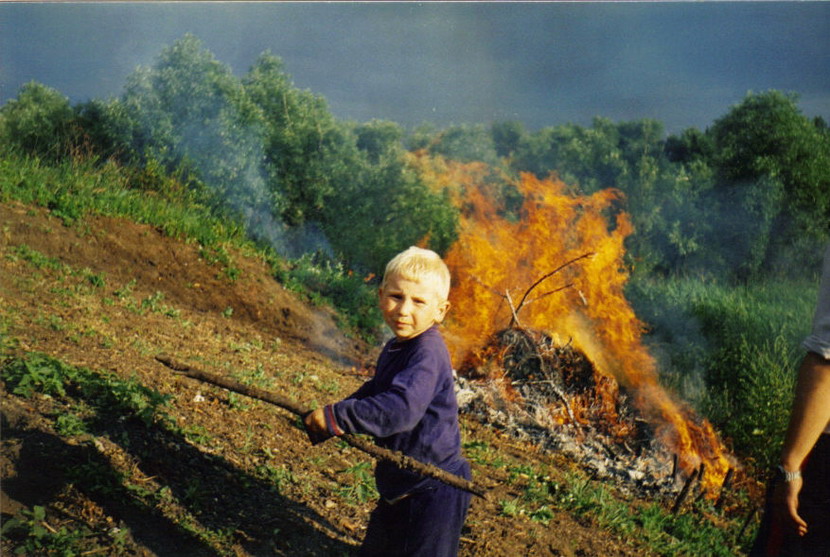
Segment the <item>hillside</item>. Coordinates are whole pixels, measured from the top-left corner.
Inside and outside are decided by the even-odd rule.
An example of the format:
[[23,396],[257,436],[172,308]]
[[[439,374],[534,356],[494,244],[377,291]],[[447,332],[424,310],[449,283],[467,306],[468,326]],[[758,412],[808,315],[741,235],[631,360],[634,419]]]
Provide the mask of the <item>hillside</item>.
[[[62,394],[19,396],[2,387],[2,518],[23,517],[30,525],[3,532],[3,553],[65,543],[88,554],[127,555],[349,555],[360,542],[373,499],[370,457],[334,441],[312,447],[295,419],[282,410],[173,374],[153,357],[163,352],[203,369],[272,390],[308,406],[334,400],[351,392],[364,380],[375,349],[342,335],[331,312],[307,304],[273,280],[266,264],[253,256],[232,251],[235,273],[207,260],[194,243],[169,238],[150,226],[102,216],[68,227],[45,210],[16,204],[0,204],[0,345],[10,360],[37,352],[105,378],[109,392],[91,391],[74,384]],[[579,476],[574,464],[554,455],[546,455],[477,422],[472,415],[462,414],[462,435],[476,482],[489,489],[488,500],[474,498],[461,545],[461,555],[535,555],[630,556],[685,553],[667,533],[646,547],[643,531],[654,511],[648,502],[604,486],[615,498],[618,519],[566,503],[582,496],[587,508],[593,483],[585,479],[581,495],[566,487]],[[104,399],[115,393],[139,391],[138,384],[170,398],[153,420],[113,416]],[[652,513],[625,523],[622,509]],[[703,520],[689,510],[689,524]],[[713,514],[705,517],[717,524],[721,518]]]

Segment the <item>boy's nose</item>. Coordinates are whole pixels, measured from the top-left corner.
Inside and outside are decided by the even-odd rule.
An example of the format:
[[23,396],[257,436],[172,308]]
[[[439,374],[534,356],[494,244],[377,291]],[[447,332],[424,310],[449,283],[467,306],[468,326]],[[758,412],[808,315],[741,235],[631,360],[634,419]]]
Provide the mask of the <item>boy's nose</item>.
[[408,315],[413,307],[411,302],[407,300],[403,300],[399,307],[399,313],[403,315]]

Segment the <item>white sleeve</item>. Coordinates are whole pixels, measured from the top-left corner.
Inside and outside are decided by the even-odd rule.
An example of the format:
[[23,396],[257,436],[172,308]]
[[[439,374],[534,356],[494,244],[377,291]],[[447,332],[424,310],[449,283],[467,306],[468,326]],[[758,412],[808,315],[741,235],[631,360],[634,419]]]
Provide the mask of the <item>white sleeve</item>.
[[826,359],[830,359],[830,245],[828,245],[825,253],[821,280],[819,288],[818,299],[811,333],[804,341],[802,346],[808,351],[816,353],[820,355]]

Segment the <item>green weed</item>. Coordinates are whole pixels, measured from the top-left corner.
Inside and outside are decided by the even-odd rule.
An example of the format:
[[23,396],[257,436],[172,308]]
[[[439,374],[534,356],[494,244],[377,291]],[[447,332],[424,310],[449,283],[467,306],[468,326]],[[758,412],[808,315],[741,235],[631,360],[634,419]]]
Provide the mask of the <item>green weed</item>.
[[115,291],[114,294],[118,299],[124,299],[131,295],[133,290],[137,283],[137,279],[132,279],[120,288]]
[[382,319],[377,304],[376,287],[364,278],[345,269],[341,263],[332,262],[319,254],[309,254],[291,262],[288,266],[275,267],[276,278],[289,289],[307,297],[309,301],[318,305],[330,305],[338,310],[339,325],[346,331],[352,331],[371,341],[377,338],[382,323]]
[[501,515],[513,518],[525,513],[524,509],[521,504],[516,498],[511,500],[503,500],[499,501],[499,511]]
[[59,259],[47,256],[38,251],[31,248],[27,245],[23,244],[12,248],[11,253],[13,258],[18,258],[29,263],[37,269],[45,269],[57,271],[65,271],[67,268]]
[[49,357],[39,354],[34,354],[24,359],[15,360],[3,367],[0,375],[10,388],[13,394],[31,398],[35,392],[51,395],[65,396],[65,382],[70,381],[77,375],[75,369]]
[[220,244],[221,245],[201,246],[199,253],[201,258],[211,265],[219,265],[223,268],[222,273],[226,278],[232,282],[236,281],[241,275],[241,271],[234,264],[233,258],[228,251],[226,245]]
[[63,436],[70,436],[79,435],[87,433],[87,429],[85,421],[75,414],[63,414],[58,416],[55,422],[56,431]]
[[11,350],[19,345],[19,339],[10,335],[11,325],[11,316],[5,312],[10,312],[9,308],[0,306],[0,359],[7,353],[11,352]]
[[105,274],[103,273],[97,274],[87,269],[84,270],[84,275],[86,279],[93,287],[98,288],[105,288],[106,284]]
[[284,485],[298,483],[292,471],[284,465],[277,467],[267,464],[263,465],[258,465],[255,469],[256,476],[273,484],[276,490],[280,491]]
[[463,443],[463,447],[466,457],[472,462],[478,464],[485,465],[497,468],[504,468],[507,464],[503,457],[492,447],[488,443],[481,441],[471,441]]
[[250,385],[266,389],[274,385],[274,379],[267,375],[262,364],[257,364],[254,368],[241,372],[237,372],[231,373],[231,377],[246,385]]
[[69,158],[53,165],[40,159],[23,156],[9,149],[4,149],[2,154],[3,162],[0,166],[0,198],[7,201],[14,199],[26,204],[46,207],[66,225],[73,225],[92,213],[126,218],[156,227],[169,236],[193,238],[204,246],[218,246],[229,241],[245,246],[247,242],[242,224],[213,207],[198,201],[183,188],[167,188],[163,195],[148,195],[146,191],[135,186],[137,180],[135,170],[92,158],[83,159]]
[[324,382],[319,381],[315,384],[315,388],[319,391],[327,394],[332,396],[337,394],[340,390],[340,384],[335,380],[334,379]]
[[529,514],[530,519],[536,522],[539,522],[546,525],[554,518],[554,514],[552,510],[546,505],[542,505],[542,506],[531,512]]
[[351,504],[363,504],[378,497],[378,494],[372,470],[372,466],[370,462],[362,462],[340,471],[339,474],[351,475],[351,481],[344,480],[338,491],[341,497]]
[[[24,156],[10,149],[2,149],[0,161],[0,200],[17,200],[23,203],[47,208],[67,225],[82,226],[86,215],[95,214],[128,218],[135,222],[151,225],[169,236],[184,238],[199,243],[201,257],[207,262],[221,266],[221,274],[231,282],[238,280],[241,272],[230,253],[231,248],[261,258],[270,264],[277,279],[290,289],[300,293],[316,303],[330,305],[339,310],[340,325],[347,332],[372,340],[377,338],[382,321],[376,302],[375,285],[369,280],[346,269],[342,265],[323,258],[318,254],[300,258],[288,265],[268,247],[258,245],[249,239],[241,220],[223,211],[220,205],[194,194],[190,183],[186,187],[173,176],[163,176],[149,163],[145,169],[123,168],[116,164],[95,159],[67,159],[54,163]],[[33,256],[39,265],[56,265],[57,261],[44,260]],[[103,277],[90,279],[96,287],[103,281]],[[150,189],[149,196],[146,184],[154,184]]]
[[153,312],[160,312],[160,302],[164,299],[164,295],[161,291],[156,291],[155,293],[145,298],[141,301],[140,306],[143,310],[149,310]]
[[187,440],[195,444],[203,445],[207,445],[213,438],[205,427],[200,425],[189,425],[180,429],[180,432]]
[[228,392],[228,404],[230,408],[235,410],[244,411],[248,409],[249,405],[245,404],[244,401],[246,398],[234,392]]
[[54,396],[66,396],[69,388],[81,394],[87,403],[99,412],[131,416],[138,419],[148,426],[157,421],[168,423],[173,420],[164,410],[170,399],[169,395],[164,395],[143,386],[134,378],[125,381],[113,374],[98,373],[86,368],[71,366],[44,354],[38,353],[29,353],[26,357],[14,359],[4,365],[0,371],[0,375],[12,393],[29,398],[36,392]]
[[76,529],[70,529],[65,526],[55,528],[48,523],[45,508],[36,504],[31,511],[23,510],[16,516],[4,522],[1,532],[3,536],[17,540],[18,544],[14,554],[21,555],[54,555],[69,556],[80,555],[82,550],[89,546],[80,544],[90,533],[86,528]]

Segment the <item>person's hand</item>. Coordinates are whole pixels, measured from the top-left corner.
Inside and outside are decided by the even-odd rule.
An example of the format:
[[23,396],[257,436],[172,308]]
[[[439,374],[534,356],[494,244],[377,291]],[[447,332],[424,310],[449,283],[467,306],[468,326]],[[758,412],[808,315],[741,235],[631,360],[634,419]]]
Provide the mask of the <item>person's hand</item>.
[[303,421],[309,438],[313,444],[317,444],[326,440],[332,436],[329,432],[327,427],[323,408],[319,408],[305,415]]
[[808,525],[798,513],[798,497],[803,485],[803,479],[799,477],[789,481],[780,481],[776,486],[774,494],[774,500],[780,512],[780,516],[794,528],[801,537],[807,533]]

